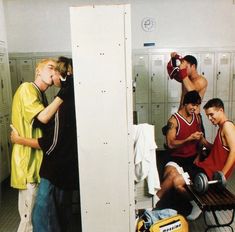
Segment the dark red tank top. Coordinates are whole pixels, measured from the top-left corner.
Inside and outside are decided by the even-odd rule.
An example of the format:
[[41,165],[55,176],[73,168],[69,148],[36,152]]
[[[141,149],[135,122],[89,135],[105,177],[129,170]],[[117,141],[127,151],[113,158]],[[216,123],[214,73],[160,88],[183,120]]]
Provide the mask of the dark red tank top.
[[[198,166],[204,169],[210,180],[212,179],[213,175],[216,171],[221,171],[223,168],[226,162],[228,157],[229,151],[228,147],[224,146],[222,142],[221,133],[221,128],[219,128],[217,133],[212,149],[207,159],[202,162],[198,162],[197,165]],[[233,168],[233,166],[225,176],[227,178],[231,175]]]
[[[185,139],[191,135],[193,133],[197,131],[201,131],[200,123],[199,122],[195,114],[192,115],[192,119],[191,122],[188,122],[183,116],[178,113],[175,113],[174,116],[176,118],[178,125],[178,127],[176,137],[177,140],[181,140]],[[197,154],[197,149],[198,141],[190,141],[181,146],[177,148],[172,151],[171,156],[176,157],[183,157],[185,158],[195,156],[196,152]]]

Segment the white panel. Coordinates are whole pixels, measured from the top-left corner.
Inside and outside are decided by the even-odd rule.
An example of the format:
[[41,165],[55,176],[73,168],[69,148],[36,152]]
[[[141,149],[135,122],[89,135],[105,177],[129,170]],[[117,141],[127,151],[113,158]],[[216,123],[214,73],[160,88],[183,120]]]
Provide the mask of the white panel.
[[149,121],[148,110],[149,112],[149,105],[147,104],[136,104],[137,118],[137,120],[138,124],[143,123],[148,123]]
[[201,55],[201,74],[207,79],[208,83],[207,89],[203,99],[204,101],[208,101],[209,99],[213,98],[214,94],[214,76],[215,70],[214,53],[204,53],[202,54]]
[[[94,6],[71,8],[72,51],[75,70],[75,94],[78,135],[78,143],[80,186],[81,200],[82,224],[82,231],[89,232],[94,230],[98,232],[134,231],[134,189],[133,184],[134,180],[133,171],[129,171],[133,166],[133,145],[131,130],[132,126],[132,106],[131,101],[132,97],[131,72],[131,52],[130,9],[128,5],[118,5],[116,6]],[[97,215],[103,215],[98,218]]]
[[148,103],[149,99],[149,67],[148,63],[149,59],[148,60],[148,55],[135,55],[133,58],[133,74],[134,80],[136,83],[136,89],[135,93],[136,99],[136,103]]
[[166,83],[165,70],[166,69],[164,59],[164,55],[152,55],[150,60],[151,64],[150,68],[151,82],[151,99],[152,103],[164,102],[165,98],[166,98],[165,83]]
[[219,53],[218,56],[217,61],[218,63],[216,77],[217,81],[216,82],[216,97],[220,98],[224,101],[228,101],[229,99],[230,80],[230,72],[231,58],[231,54],[229,53]]
[[164,107],[164,103],[159,103],[157,104],[152,104],[152,123],[155,127],[155,138],[158,148],[163,149],[165,140],[165,136],[162,133],[162,128],[165,124],[165,118],[164,111],[165,113]]

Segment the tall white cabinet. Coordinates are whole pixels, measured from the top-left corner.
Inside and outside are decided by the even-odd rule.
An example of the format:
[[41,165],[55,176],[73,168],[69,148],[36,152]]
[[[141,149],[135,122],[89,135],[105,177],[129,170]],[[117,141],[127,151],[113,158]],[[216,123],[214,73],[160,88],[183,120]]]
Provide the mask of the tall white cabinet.
[[0,0],[0,183],[7,178],[10,174],[10,159],[11,147],[9,139],[9,129],[10,119],[11,99],[11,87],[9,67],[8,61],[7,44],[6,39],[5,24],[3,7],[2,0]]
[[88,232],[92,231],[101,232],[105,231],[114,232],[121,231],[130,232],[134,232],[134,211],[134,186],[133,163],[133,149],[134,143],[132,133],[132,115],[133,111],[132,100],[131,52],[130,5],[109,5],[105,6],[93,6],[77,7],[71,8],[70,14],[71,16],[72,50],[74,65],[75,96],[77,123],[79,169],[82,224],[82,232]]
[[[167,50],[161,49],[137,50],[133,51],[133,82],[135,83],[134,102],[134,109],[137,111],[138,123],[144,123],[146,122],[155,125],[155,136],[157,144],[160,149],[164,148],[164,143],[165,139],[162,133],[161,129],[166,123],[171,114],[178,110],[181,93],[181,84],[173,80],[169,79],[166,68],[168,62],[172,51],[176,51],[180,54],[184,55],[189,54],[194,55],[198,61],[198,72],[207,78],[208,84],[207,90],[202,103],[201,108],[210,98],[217,97],[222,99],[224,103],[227,115],[233,120],[235,119],[235,96],[234,91],[235,85],[234,80],[235,66],[234,62],[235,58],[235,49],[224,50],[218,49],[212,49],[208,48],[203,50],[194,48],[196,49],[177,49]],[[201,110],[206,133],[206,137],[209,141],[213,142],[216,132],[216,128],[210,124],[203,110]]]

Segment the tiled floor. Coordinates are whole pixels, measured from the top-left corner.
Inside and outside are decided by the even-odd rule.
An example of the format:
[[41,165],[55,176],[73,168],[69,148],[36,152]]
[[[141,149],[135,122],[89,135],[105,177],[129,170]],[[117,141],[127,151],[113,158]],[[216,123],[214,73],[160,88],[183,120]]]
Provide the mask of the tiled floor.
[[[6,183],[1,187],[0,192],[0,232],[16,232],[19,224],[20,219],[19,217],[17,204],[18,196],[18,190],[9,187],[9,183]],[[76,204],[74,208],[73,206],[74,211],[73,215],[71,219],[71,224],[70,224],[68,232],[79,232],[77,222],[80,221],[76,218],[78,217]]]
[[[0,232],[16,232],[19,222],[19,217],[17,207],[17,203],[18,191],[9,187],[8,188],[9,184],[4,184],[0,190]],[[204,231],[206,227],[202,215],[198,219],[194,221],[189,223],[190,232],[202,232]],[[72,220],[71,221],[71,225],[68,232],[79,232],[77,228],[77,214],[73,214]],[[220,220],[224,221],[225,222],[231,216],[231,212],[224,211],[220,211],[219,214]],[[231,192],[235,193],[235,172],[233,176],[229,182],[227,187]],[[232,230],[229,228],[219,228],[215,229],[211,229],[210,232],[224,232],[228,231],[230,232]],[[209,221],[214,221],[209,213],[208,218]],[[233,222],[232,226],[235,230],[235,222]]]

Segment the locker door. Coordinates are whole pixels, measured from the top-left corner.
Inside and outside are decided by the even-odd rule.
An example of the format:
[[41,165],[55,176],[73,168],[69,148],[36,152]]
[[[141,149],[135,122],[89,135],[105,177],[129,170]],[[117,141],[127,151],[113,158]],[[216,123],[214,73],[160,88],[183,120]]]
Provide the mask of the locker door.
[[149,109],[147,102],[146,104],[136,104],[137,118],[137,122],[138,124],[143,123],[148,123],[149,121],[148,113]]
[[214,74],[215,62],[214,53],[202,53],[201,56],[201,75],[202,75],[207,79],[208,83],[207,89],[205,95],[203,99],[203,101],[207,102],[209,99],[213,98],[214,94]]
[[9,158],[8,153],[7,140],[7,136],[5,128],[5,126],[3,118],[0,118],[0,132],[1,130],[0,139],[0,182],[1,182],[6,179],[9,175],[10,171],[9,166]]
[[234,123],[235,121],[235,53],[233,53],[232,66],[232,83],[231,88],[232,86],[231,93],[231,119]]
[[230,81],[230,76],[231,58],[231,54],[229,53],[219,53],[217,59],[217,64],[216,83],[216,97],[217,97],[224,101],[229,101],[229,97]]
[[7,110],[8,110],[8,83],[7,85],[8,78],[7,71],[5,63],[4,54],[0,56],[0,71],[1,69],[0,76],[0,101],[1,103],[0,108],[1,110],[0,115],[5,115]]
[[164,102],[166,96],[165,85],[166,80],[165,75],[165,68],[164,55],[152,55],[151,58],[150,62],[150,66],[151,72],[150,70],[151,80],[151,102],[154,103]]
[[168,102],[178,102],[178,107],[179,105],[181,95],[182,89],[181,83],[178,82],[172,79],[172,81],[168,76],[167,83],[167,90]]
[[152,123],[155,127],[155,137],[156,143],[158,147],[158,148],[163,149],[164,145],[165,137],[162,133],[162,128],[165,124],[164,106],[164,103],[159,103],[155,104],[152,104]]
[[34,81],[35,77],[35,73],[34,69],[33,60],[31,59],[18,59],[17,62],[17,70],[19,75],[18,78],[19,84],[23,83],[24,82],[29,82]]
[[[215,128],[209,120],[206,115],[203,109],[201,109],[202,121],[204,126],[205,132],[205,136],[207,140],[211,143],[215,142],[214,141]],[[207,102],[203,102],[202,105],[203,105]]]
[[11,78],[12,94],[13,96],[15,92],[19,85],[19,83],[17,73],[17,67],[16,60],[14,59],[10,59],[9,62],[10,72]]
[[167,110],[167,120],[166,121],[169,119],[171,115],[177,112],[179,107],[179,103],[177,102],[173,103],[168,103]]
[[149,101],[149,74],[148,55],[135,55],[133,58],[133,72],[134,80],[136,83],[136,89],[135,93],[136,97],[136,103],[148,103]]

